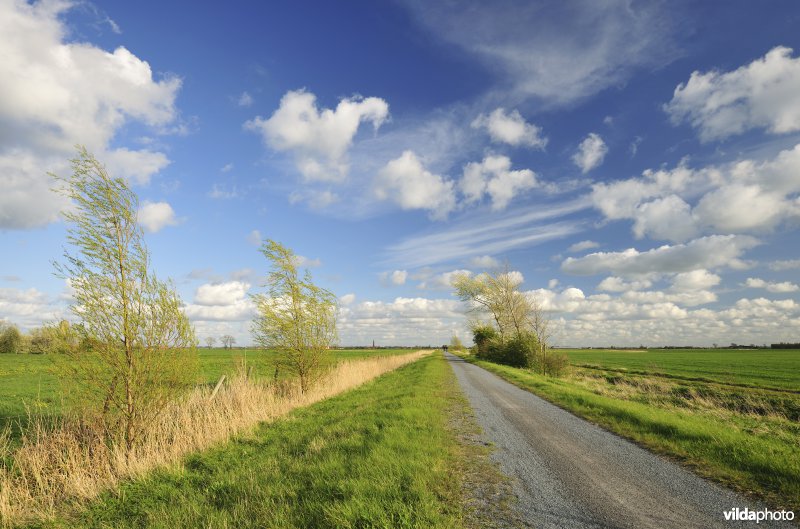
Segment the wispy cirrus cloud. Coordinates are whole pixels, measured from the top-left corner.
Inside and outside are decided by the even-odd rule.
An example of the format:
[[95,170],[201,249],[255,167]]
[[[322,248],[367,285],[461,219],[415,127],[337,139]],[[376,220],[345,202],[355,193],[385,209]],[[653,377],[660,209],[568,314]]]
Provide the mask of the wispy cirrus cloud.
[[589,207],[590,203],[587,198],[580,198],[569,202],[534,208],[520,208],[511,210],[503,214],[472,214],[441,229],[411,237],[389,246],[385,253],[387,263],[393,263],[409,268],[419,267],[482,256],[488,254],[496,255],[514,249],[532,246],[580,232],[584,228],[580,221],[570,219],[558,220]]

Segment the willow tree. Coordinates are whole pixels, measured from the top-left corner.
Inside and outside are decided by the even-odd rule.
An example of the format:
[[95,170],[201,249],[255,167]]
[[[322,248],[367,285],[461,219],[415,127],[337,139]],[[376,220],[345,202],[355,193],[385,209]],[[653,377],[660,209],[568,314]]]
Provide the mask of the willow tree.
[[63,214],[68,223],[67,239],[72,249],[65,250],[63,262],[54,263],[58,276],[66,279],[72,287],[74,301],[71,310],[80,322],[81,346],[68,352],[62,366],[68,373],[66,379],[85,407],[84,412],[98,416],[110,441],[122,443],[128,453],[141,438],[147,426],[169,402],[195,380],[196,358],[196,340],[194,330],[181,308],[182,303],[172,284],[158,280],[149,268],[149,255],[142,230],[137,222],[138,198],[122,179],[111,177],[103,165],[80,146],[78,156],[72,160],[72,175],[66,178],[53,175],[57,182],[56,190],[70,199],[73,207]]
[[308,269],[301,278],[298,271],[299,260],[291,250],[273,240],[266,240],[260,250],[271,264],[272,268],[267,277],[267,293],[261,293],[251,296],[257,308],[257,315],[253,322],[252,331],[256,343],[263,347],[274,350],[278,356],[278,367],[285,369],[297,377],[303,392],[307,391],[319,377],[327,364],[329,349],[337,340],[336,320],[337,300],[333,293],[314,284]]

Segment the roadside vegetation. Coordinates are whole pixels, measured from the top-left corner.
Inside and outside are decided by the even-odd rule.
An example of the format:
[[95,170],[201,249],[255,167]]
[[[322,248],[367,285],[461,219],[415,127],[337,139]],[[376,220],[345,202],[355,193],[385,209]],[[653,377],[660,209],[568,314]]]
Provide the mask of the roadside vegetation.
[[715,350],[623,352],[595,351],[568,351],[574,363],[563,378],[556,379],[523,369],[500,365],[471,357],[472,361],[509,381],[609,430],[632,440],[656,452],[679,460],[700,474],[762,500],[775,507],[800,510],[800,374],[800,350],[719,351]]
[[116,492],[107,492],[81,512],[52,519],[44,527],[126,528],[209,527],[278,528],[324,527],[359,528],[463,527],[465,513],[462,500],[462,449],[449,424],[453,409],[464,404],[453,374],[440,354],[431,355],[385,375],[350,392],[296,411],[271,423],[264,424],[226,444],[184,458],[181,463],[122,484]]
[[473,336],[475,356],[484,360],[506,365],[529,368],[543,374],[558,376],[562,373],[567,363],[566,356],[552,349],[550,342],[550,322],[536,299],[518,289],[522,281],[520,274],[510,271],[506,265],[504,269],[472,276],[468,274],[457,274],[453,281],[456,296],[467,304],[469,311],[478,317],[469,323]]

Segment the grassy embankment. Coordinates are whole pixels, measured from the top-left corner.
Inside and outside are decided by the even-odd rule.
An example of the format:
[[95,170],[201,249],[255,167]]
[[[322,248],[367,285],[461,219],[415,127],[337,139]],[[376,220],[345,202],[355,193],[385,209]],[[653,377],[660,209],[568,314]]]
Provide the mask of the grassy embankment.
[[[0,432],[7,424],[12,430],[12,437],[17,439],[27,423],[29,415],[57,417],[61,415],[63,408],[70,406],[69,395],[64,394],[51,356],[46,355],[10,354],[0,354]],[[254,366],[256,373],[271,377],[274,373],[274,355],[267,351],[251,349],[198,348],[199,363],[198,384],[213,384],[224,374],[229,377],[236,373],[239,365],[246,360],[248,364]],[[358,349],[356,350],[332,350],[332,359],[336,361],[402,354],[408,353],[409,349]]]
[[661,350],[627,351],[567,350],[572,366],[568,375],[561,379],[549,378],[524,370],[478,361],[479,365],[528,390],[574,413],[657,452],[680,460],[700,474],[763,500],[772,505],[800,511],[800,350]]
[[465,455],[450,426],[452,410],[464,404],[451,371],[439,353],[400,368],[347,393],[294,412],[223,445],[185,458],[182,463],[121,485],[116,493],[107,493],[74,516],[52,520],[37,527],[148,527],[152,528],[195,527],[286,528],[298,527],[381,528],[427,527],[435,528],[462,527],[464,516],[460,498],[461,466]]
[[382,374],[419,359],[425,352],[340,361],[322,380],[309,391],[302,393],[296,380],[285,380],[274,383],[270,378],[234,376],[212,397],[211,386],[200,386],[165,408],[157,421],[151,423],[132,452],[126,454],[120,446],[106,444],[96,431],[73,419],[58,422],[50,426],[40,421],[15,445],[0,435],[0,526],[13,520],[49,517],[58,512],[81,505],[106,490],[113,490],[122,481],[146,474],[154,469],[174,464],[190,453],[201,451],[249,430],[260,422],[273,420],[291,411],[349,390]]

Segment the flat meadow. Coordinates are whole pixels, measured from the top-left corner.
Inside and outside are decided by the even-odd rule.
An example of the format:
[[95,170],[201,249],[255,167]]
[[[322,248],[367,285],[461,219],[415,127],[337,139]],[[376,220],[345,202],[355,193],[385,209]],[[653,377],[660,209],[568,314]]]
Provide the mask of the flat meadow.
[[[52,356],[31,354],[0,354],[0,430],[10,426],[14,438],[18,437],[29,416],[57,417],[70,403],[70,398],[60,381]],[[198,385],[213,384],[224,374],[230,377],[244,364],[251,366],[257,376],[275,376],[275,354],[265,350],[241,348],[226,349],[220,348],[198,348]],[[410,349],[333,349],[331,353],[331,360],[335,362],[343,360],[395,355],[409,353]]]
[[608,349],[558,349],[569,358],[570,367],[562,378],[542,376],[529,370],[504,366],[470,358],[474,362],[510,381],[574,413],[656,452],[678,460],[698,473],[777,507],[800,510],[800,349],[652,349],[630,350]]

